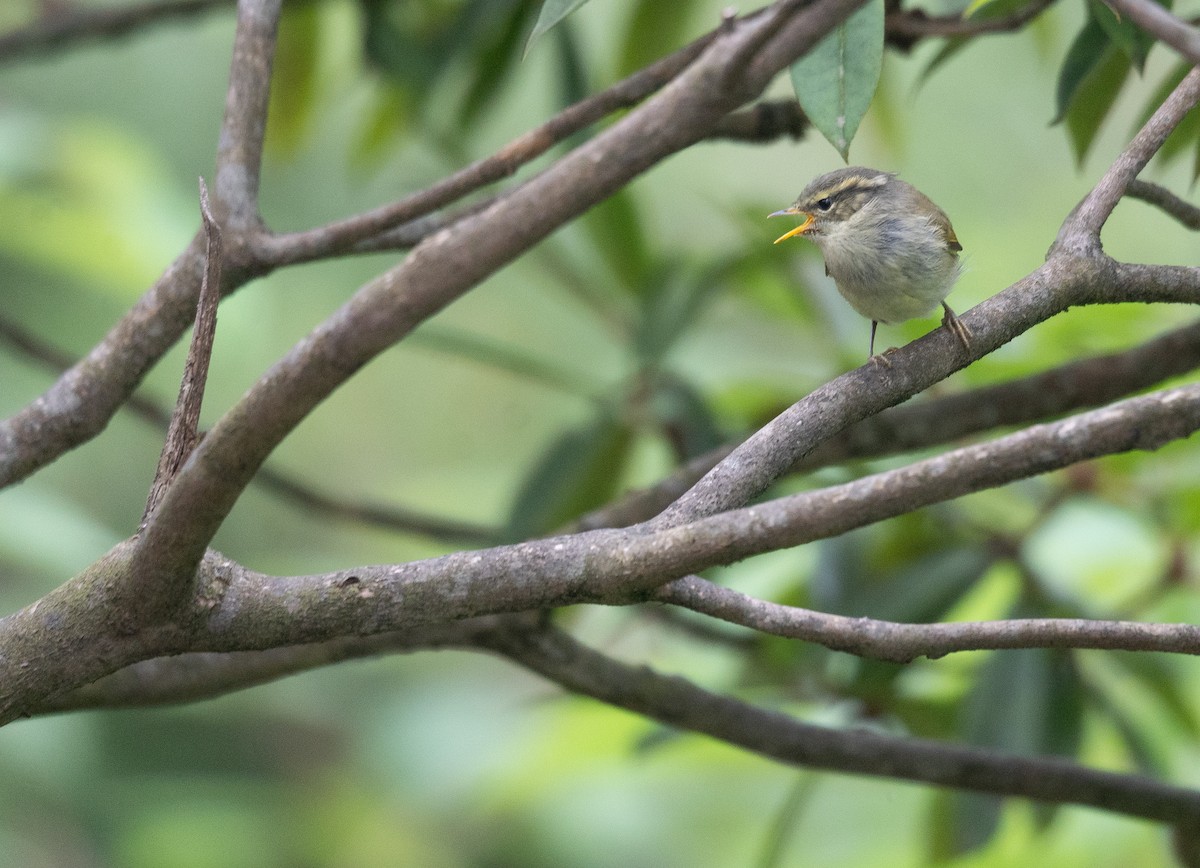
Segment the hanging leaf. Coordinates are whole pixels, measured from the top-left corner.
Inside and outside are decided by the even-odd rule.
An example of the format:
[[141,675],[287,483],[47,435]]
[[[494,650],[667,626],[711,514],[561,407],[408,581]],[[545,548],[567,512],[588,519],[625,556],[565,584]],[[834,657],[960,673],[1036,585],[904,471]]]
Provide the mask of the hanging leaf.
[[884,0],[873,0],[852,15],[791,66],[791,77],[797,98],[809,119],[846,160],[854,134],[871,103],[880,76],[884,43]]
[[1100,63],[1084,80],[1084,87],[1077,94],[1067,112],[1066,125],[1078,165],[1082,163],[1101,125],[1114,106],[1123,84],[1130,70],[1130,59],[1119,51],[1110,49]]
[[288,156],[294,154],[301,144],[309,126],[315,103],[320,32],[319,9],[316,5],[287,6],[281,14],[271,84],[269,117],[265,145],[273,155]]
[[1098,23],[1107,35],[1114,46],[1120,50],[1140,73],[1143,69],[1145,60],[1154,40],[1143,30],[1132,23],[1129,19],[1120,17],[1106,5],[1098,0],[1091,0],[1088,5],[1089,16]]
[[648,276],[654,264],[647,233],[640,215],[636,199],[628,188],[623,188],[588,211],[580,223],[593,241],[596,252],[603,257],[617,279],[617,286],[636,295],[646,289]]
[[529,473],[515,498],[506,530],[508,538],[522,540],[550,532],[611,499],[616,492],[632,440],[632,431],[613,412],[604,411],[587,423],[563,432],[551,443]]
[[722,444],[725,440],[715,416],[702,395],[694,386],[679,378],[668,376],[656,390],[651,405],[656,421],[680,458],[686,460],[709,451]]
[[542,6],[537,20],[527,40],[524,53],[527,57],[534,42],[543,34],[559,23],[586,3],[588,0],[545,0]]
[[[1082,735],[1084,703],[1083,687],[1070,652],[1053,648],[994,652],[983,667],[965,704],[964,735],[970,743],[1025,756],[1055,755],[1068,756],[1076,754]],[[960,855],[986,845],[998,828],[1001,804],[999,798],[974,794],[953,793],[947,797],[945,815],[938,817],[940,858]],[[1009,614],[1013,618],[1044,617],[1059,614],[1024,602]],[[1039,823],[1047,822],[1052,815],[1049,811],[1038,816]]]
[[1056,112],[1051,124],[1055,125],[1063,121],[1071,104],[1083,86],[1088,75],[1101,64],[1111,46],[1110,40],[1098,22],[1090,17],[1074,39],[1064,59],[1059,75],[1056,92]]
[[1077,35],[1064,59],[1058,80],[1056,114],[1052,125],[1065,121],[1077,162],[1082,163],[1101,125],[1112,109],[1131,67],[1130,57],[1117,48],[1105,27],[1092,15]]
[[[507,4],[490,4],[487,27],[476,25],[479,32],[469,68],[471,79],[459,111],[458,125],[463,131],[474,122],[506,81],[519,55],[519,43],[535,4],[534,0],[520,0],[509,8]],[[479,11],[473,11],[472,17],[475,22],[481,22]]]
[[[1200,177],[1200,112],[1190,111],[1167,138],[1159,152],[1158,158],[1164,162],[1170,162],[1189,149],[1194,155],[1192,181]],[[1187,63],[1180,63],[1165,75],[1159,86],[1147,101],[1135,128],[1139,129],[1175,88],[1191,68]]]

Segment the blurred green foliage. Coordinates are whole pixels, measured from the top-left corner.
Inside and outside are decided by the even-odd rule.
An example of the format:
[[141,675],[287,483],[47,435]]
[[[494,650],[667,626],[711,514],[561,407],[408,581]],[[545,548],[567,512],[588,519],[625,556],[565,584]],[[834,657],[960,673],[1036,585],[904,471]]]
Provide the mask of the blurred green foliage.
[[[1091,811],[1043,809],[883,782],[804,774],[559,692],[497,661],[442,652],[333,668],[188,708],[45,718],[8,727],[0,753],[0,851],[6,864],[160,866],[631,865],[1169,865],[1165,832]],[[834,294],[811,248],[774,249],[765,216],[837,161],[825,143],[703,144],[659,167],[463,299],[340,391],[282,446],[271,465],[322,489],[494,527],[512,539],[545,533],[764,421],[815,386],[862,360],[868,326]],[[492,151],[571,101],[704,33],[717,21],[721,3],[334,0],[289,6],[282,25],[262,208],[279,229],[312,225],[390,200]],[[0,315],[75,355],[85,352],[174,257],[196,228],[195,176],[210,175],[233,24],[225,13],[0,69]],[[845,614],[918,621],[1057,616],[1196,621],[1200,611],[1191,581],[1200,538],[1200,454],[1182,443],[973,496],[813,546],[714,571],[715,578],[753,594]],[[932,41],[882,59],[882,85],[852,147],[854,161],[901,170],[952,214],[969,261],[954,302],[961,311],[1036,267],[1063,217],[1183,69],[1100,4],[1062,2],[1017,38]],[[970,653],[901,667],[732,630],[704,642],[641,611],[572,610],[556,616],[594,645],[821,723],[876,727],[1195,779],[1198,673],[1192,660],[1091,652]],[[135,529],[162,435],[123,415],[101,436],[0,498],[0,590],[6,611],[34,600]],[[286,270],[243,289],[222,306],[204,419],[212,421],[287,348],[394,256],[373,256]],[[439,540],[345,524],[251,489],[217,539],[218,548],[254,568],[282,574],[421,557],[449,550]],[[939,388],[965,390],[1140,341],[1188,318],[1187,310],[1129,305],[1073,312],[1044,324]],[[1195,264],[1195,239],[1158,213],[1127,202],[1105,230],[1106,249],[1122,258]],[[13,413],[44,390],[53,372],[7,345],[0,345],[0,413]],[[1200,116],[1172,136],[1154,171],[1178,190],[1200,173]],[[778,492],[846,480],[901,461],[862,462],[779,483]],[[144,391],[167,404],[174,396],[183,353],[176,351],[152,372]],[[1009,14],[1025,4],[998,0],[971,9],[977,18]],[[934,327],[930,320],[887,330],[897,344]]]

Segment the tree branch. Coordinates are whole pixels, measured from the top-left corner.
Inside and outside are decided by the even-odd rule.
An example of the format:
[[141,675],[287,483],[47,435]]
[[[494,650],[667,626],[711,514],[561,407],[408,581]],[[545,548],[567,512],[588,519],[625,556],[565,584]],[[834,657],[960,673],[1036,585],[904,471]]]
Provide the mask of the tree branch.
[[189,17],[234,5],[237,0],[151,0],[116,8],[84,8],[75,6],[43,16],[32,24],[12,30],[0,36],[0,64],[12,62],[25,57],[47,55],[87,41],[118,38],[138,31],[150,25],[174,19]]
[[29,712],[31,716],[87,709],[112,709],[168,705],[207,699],[277,680],[286,676],[348,660],[391,654],[443,648],[466,648],[472,645],[476,634],[494,619],[476,619],[456,623],[368,636],[344,637],[324,643],[284,647],[252,652],[215,653],[195,652],[141,661],[67,693],[52,697]]
[[589,649],[549,625],[535,628],[523,624],[516,629],[502,629],[482,635],[477,642],[575,693],[588,696],[681,729],[703,734],[788,764],[808,768],[918,782],[1001,796],[1027,798],[1045,802],[1086,805],[1136,817],[1193,828],[1200,822],[1200,792],[1160,783],[1146,777],[1093,770],[1058,758],[1032,758],[914,738],[899,738],[865,730],[838,730],[806,724],[778,712],[765,710],[704,690],[679,677],[663,676],[644,666],[628,666]]
[[263,145],[269,104],[271,76],[282,0],[238,0],[238,14],[223,124],[217,148],[215,196],[223,225],[235,230],[255,230],[259,227],[258,197]]
[[920,657],[938,658],[958,651],[1042,648],[1098,649],[1134,651],[1160,651],[1200,655],[1200,628],[1195,625],[1055,618],[933,624],[911,624],[837,615],[763,601],[692,575],[660,587],[654,596],[657,601],[678,606],[765,633],[819,644],[832,650],[904,664]]
[[1200,100],[1200,66],[1189,73],[1142,128],[1089,195],[1067,217],[1043,267],[977,306],[962,317],[973,336],[971,346],[965,353],[947,329],[939,329],[890,355],[891,366],[885,369],[870,363],[823,385],[746,440],[655,520],[657,526],[670,526],[747,503],[811,451],[848,426],[908,398],[986,354],[1044,320],[1074,305],[1127,301],[1180,301],[1193,303],[1200,298],[1200,269],[1121,265],[1100,254],[1099,231],[1117,200],[1179,122]]
[[884,20],[888,42],[905,51],[909,51],[918,40],[931,37],[950,38],[961,38],[1020,30],[1048,8],[1055,0],[1032,0],[1009,15],[993,18],[980,17],[968,18],[961,15],[929,16],[921,9],[896,9],[888,12]]
[[[777,21],[781,14],[766,14],[718,36],[699,59],[665,89],[485,211],[423,241],[401,264],[369,283],[262,378],[213,428],[177,477],[137,544],[136,567],[149,573],[138,581],[183,598],[190,597],[193,573],[215,532],[265,457],[320,402],[374,356],[409,333],[417,325],[528,248],[665,157],[703,138],[726,113],[761,91],[777,71],[808,48],[863,0],[818,0],[789,20]],[[749,42],[763,38],[767,39],[756,61],[748,67],[728,68],[728,62]],[[775,66],[764,65],[763,57],[772,58]]]
[[[836,439],[826,440],[787,469],[787,473],[806,472],[855,459],[879,458],[947,443],[997,428],[1039,422],[1070,411],[1099,406],[1200,367],[1200,321],[1122,352],[1087,358],[1030,376],[956,394],[893,407],[848,426]],[[578,530],[628,526],[648,519],[665,509],[736,448],[732,443],[692,459],[655,485],[632,492],[613,503],[590,512],[574,525]]]
[[199,182],[199,198],[206,243],[206,265],[196,312],[193,336],[186,361],[176,406],[172,415],[154,479],[150,488],[142,520],[143,525],[159,503],[167,487],[190,454],[199,438],[199,421],[214,341],[222,270],[222,253],[221,232],[211,212],[207,187],[202,177]]
[[1141,200],[1159,208],[1175,219],[1186,228],[1200,231],[1200,209],[1159,185],[1136,179],[1130,182],[1126,192],[1127,196]]
[[303,577],[273,577],[250,571],[212,552],[205,557],[192,610],[154,628],[138,627],[122,591],[136,552],[136,541],[123,544],[96,565],[31,606],[0,621],[0,724],[39,707],[47,698],[149,657],[196,651],[253,651],[431,626],[486,615],[535,611],[582,602],[618,605],[653,597],[656,587],[705,568],[835,535],[931,504],[1107,454],[1133,449],[1151,449],[1200,429],[1200,385],[1189,385],[1140,397],[850,483],[716,515],[673,528],[598,531],[396,565],[370,566]]
[[582,602],[620,605],[653,597],[656,587],[703,569],[829,537],[926,506],[1105,455],[1135,449],[1152,449],[1200,429],[1200,385],[1190,385],[1129,399],[1110,406],[847,483],[718,514],[676,527],[655,529],[649,524],[622,530],[594,531],[395,565],[365,566],[311,576],[273,577],[249,571],[211,553],[202,564],[200,599],[209,600],[187,649],[210,651],[252,650],[325,641],[340,636],[398,630],[486,615],[534,611]]

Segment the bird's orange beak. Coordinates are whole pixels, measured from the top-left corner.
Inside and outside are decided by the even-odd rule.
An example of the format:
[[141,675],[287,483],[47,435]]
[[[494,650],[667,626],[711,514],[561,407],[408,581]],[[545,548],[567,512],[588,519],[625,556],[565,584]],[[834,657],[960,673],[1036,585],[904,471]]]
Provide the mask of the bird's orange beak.
[[798,226],[776,239],[773,243],[777,244],[793,236],[805,234],[811,226],[814,220],[813,215],[796,210],[793,206],[767,215],[770,217],[801,214],[806,219]]

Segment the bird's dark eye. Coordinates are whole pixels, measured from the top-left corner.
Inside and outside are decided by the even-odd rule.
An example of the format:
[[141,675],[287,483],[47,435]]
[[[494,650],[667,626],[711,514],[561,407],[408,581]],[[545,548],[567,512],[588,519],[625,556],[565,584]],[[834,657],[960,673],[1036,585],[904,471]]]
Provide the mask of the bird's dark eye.
[[832,200],[828,197],[820,199],[817,203],[817,208],[824,213],[830,210],[832,206]]

